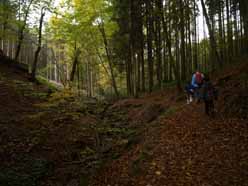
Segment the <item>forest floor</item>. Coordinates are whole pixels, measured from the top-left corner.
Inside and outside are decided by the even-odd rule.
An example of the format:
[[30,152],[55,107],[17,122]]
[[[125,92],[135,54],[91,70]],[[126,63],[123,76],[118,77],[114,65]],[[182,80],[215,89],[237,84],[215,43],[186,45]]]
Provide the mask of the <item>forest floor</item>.
[[214,81],[218,87],[220,95],[216,105],[216,114],[215,118],[204,115],[204,103],[193,103],[187,106],[184,95],[177,95],[175,89],[169,87],[164,91],[156,92],[137,99],[125,99],[111,103],[101,102],[88,98],[83,98],[69,91],[57,91],[52,94],[47,84],[34,84],[28,81],[28,75],[19,70],[8,66],[0,62],[0,182],[0,186],[138,186],[152,186],[183,185],[208,186],[217,185],[224,186],[228,185],[243,186],[248,186],[248,124],[247,120],[248,112],[248,64],[244,62],[237,62],[218,73],[214,77]]

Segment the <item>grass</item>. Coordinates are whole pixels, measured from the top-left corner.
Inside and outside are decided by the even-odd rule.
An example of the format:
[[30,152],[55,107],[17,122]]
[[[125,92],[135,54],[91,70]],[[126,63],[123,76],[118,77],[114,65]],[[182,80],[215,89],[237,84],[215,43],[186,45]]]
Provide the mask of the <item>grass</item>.
[[41,84],[45,85],[53,92],[57,91],[59,89],[58,86],[53,83],[51,83],[46,79],[40,76],[37,76],[36,78],[39,84]]

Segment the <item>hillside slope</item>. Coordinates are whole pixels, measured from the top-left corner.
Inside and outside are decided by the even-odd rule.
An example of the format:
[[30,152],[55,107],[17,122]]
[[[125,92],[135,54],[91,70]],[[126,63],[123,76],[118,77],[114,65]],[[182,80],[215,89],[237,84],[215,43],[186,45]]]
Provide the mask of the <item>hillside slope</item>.
[[144,96],[138,99],[126,99],[111,103],[97,102],[89,98],[81,98],[68,91],[56,92],[51,95],[47,85],[29,83],[27,74],[11,66],[0,63],[0,162],[0,185],[7,186],[39,186],[56,185],[60,186],[83,185],[99,186],[114,185],[124,186],[139,185],[143,186],[180,185],[233,185],[244,186],[248,185],[247,179],[248,175],[248,162],[247,85],[248,64],[244,63],[234,64],[214,76],[214,82],[218,87],[220,94],[219,99],[216,104],[217,113],[215,118],[208,117],[204,114],[203,103],[187,105],[183,95],[177,95],[174,88]]
[[[248,114],[248,64],[243,63],[231,65],[221,72],[214,76],[214,82],[219,90],[219,98],[216,103],[216,116],[212,118],[205,115],[203,103],[187,105],[181,101],[175,112],[160,118],[152,123],[152,127],[144,139],[144,142],[136,145],[131,151],[127,152],[120,158],[109,165],[96,176],[92,178],[92,186],[111,185],[132,186],[164,186],[187,185],[191,186],[208,185],[217,185],[222,186],[233,185],[244,186],[248,185],[248,122],[247,118]],[[172,101],[169,105],[175,105],[176,103]]]

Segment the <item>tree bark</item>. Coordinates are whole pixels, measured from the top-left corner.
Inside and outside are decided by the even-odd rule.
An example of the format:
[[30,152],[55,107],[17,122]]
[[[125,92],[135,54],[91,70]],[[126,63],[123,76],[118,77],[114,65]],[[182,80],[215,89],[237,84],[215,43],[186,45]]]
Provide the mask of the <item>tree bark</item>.
[[179,72],[179,69],[177,69],[175,63],[176,63],[173,57],[171,48],[172,48],[171,42],[168,31],[166,27],[166,23],[163,15],[162,20],[163,24],[164,36],[166,41],[166,45],[168,50],[169,59],[170,61],[170,66],[172,69],[175,75],[175,79],[176,77],[178,91],[180,92],[182,88],[181,89],[181,84]]
[[162,1],[160,0],[156,0],[156,22],[155,20],[156,26],[155,38],[156,48],[156,56],[157,66],[156,64],[157,71],[157,75],[158,87],[161,88],[162,86],[162,55],[161,51],[162,51],[161,29],[161,25],[162,9]]
[[212,49],[215,54],[216,59],[219,65],[222,66],[222,61],[220,59],[219,54],[217,50],[217,45],[216,40],[214,34],[214,32],[212,28],[208,14],[206,8],[204,1],[205,0],[201,0],[202,10],[203,8],[203,14],[205,18],[207,26],[209,31],[210,43]]
[[15,59],[17,62],[20,52],[24,37],[24,31],[26,27],[27,23],[27,19],[29,14],[30,8],[34,0],[31,0],[29,4],[28,5],[27,9],[25,13],[24,22],[23,20],[23,25],[20,29],[18,35],[18,41],[15,57]]
[[185,15],[184,4],[182,0],[180,0],[180,6],[179,4],[180,14],[180,21],[179,25],[180,29],[180,33],[181,39],[180,37],[181,43],[180,51],[181,59],[181,68],[182,66],[181,70],[182,76],[181,75],[182,80],[185,80],[186,78],[186,64],[185,47],[185,22],[184,17]]
[[75,52],[73,61],[72,70],[70,76],[70,81],[73,82],[74,80],[75,75],[78,64],[78,59],[80,52],[78,48],[75,48],[75,51],[73,52]]
[[151,0],[146,0],[146,10],[147,28],[147,42],[148,60],[148,66],[149,88],[149,92],[152,92],[153,88],[153,67],[153,52],[152,48],[153,46],[152,42],[153,36],[153,19],[152,15],[153,9],[152,5]]
[[41,13],[41,15],[39,23],[39,30],[38,45],[37,49],[35,53],[33,65],[32,64],[31,79],[34,80],[35,80],[36,76],[37,67],[39,54],[41,50],[42,38],[42,29],[44,17],[45,15],[44,8],[42,8]]
[[112,82],[112,86],[113,86],[116,97],[119,97],[119,93],[117,88],[116,81],[114,75],[114,71],[112,61],[108,47],[108,44],[105,32],[104,23],[100,23],[98,26],[100,32],[102,36],[104,42],[105,50],[107,57],[109,65],[111,76]]
[[230,11],[229,0],[225,0],[226,4],[226,8],[227,22],[227,30],[228,46],[228,59],[230,60],[232,58],[233,54],[233,41],[232,36],[233,38],[232,33],[232,27],[230,21]]

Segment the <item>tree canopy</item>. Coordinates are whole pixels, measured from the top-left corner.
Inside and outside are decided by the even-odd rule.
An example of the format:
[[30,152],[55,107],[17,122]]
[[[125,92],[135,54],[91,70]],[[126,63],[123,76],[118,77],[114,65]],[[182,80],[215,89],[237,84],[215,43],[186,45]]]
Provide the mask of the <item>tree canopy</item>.
[[[1,12],[0,17],[1,30],[0,30],[1,48],[17,60],[22,61],[27,52],[31,57],[24,62],[31,65],[37,61],[37,67],[33,64],[33,69],[39,68],[37,73],[67,86],[74,87],[90,96],[123,95],[137,96],[142,93],[166,88],[168,83],[175,82],[180,90],[183,82],[190,78],[193,71],[199,69],[205,73],[209,73],[221,67],[226,63],[230,62],[232,58],[245,54],[248,49],[248,3],[244,0],[141,0],[137,1],[123,0],[63,0],[59,1],[47,0],[38,1],[34,0],[6,0],[1,2],[0,7]],[[203,38],[200,27],[205,24],[208,30],[203,32],[210,33]],[[42,10],[45,16],[50,15],[41,22]],[[26,49],[31,45],[32,50]]]

